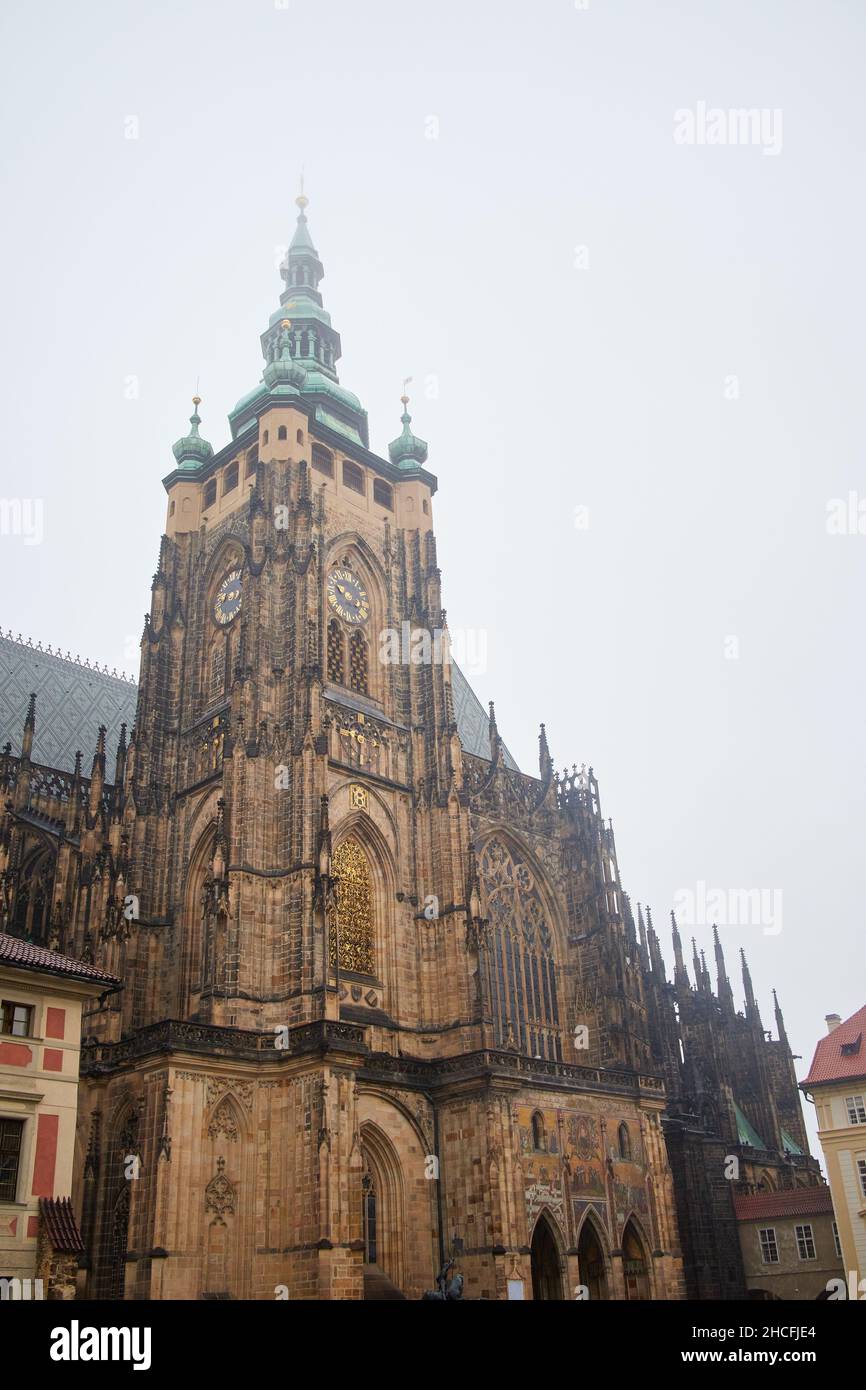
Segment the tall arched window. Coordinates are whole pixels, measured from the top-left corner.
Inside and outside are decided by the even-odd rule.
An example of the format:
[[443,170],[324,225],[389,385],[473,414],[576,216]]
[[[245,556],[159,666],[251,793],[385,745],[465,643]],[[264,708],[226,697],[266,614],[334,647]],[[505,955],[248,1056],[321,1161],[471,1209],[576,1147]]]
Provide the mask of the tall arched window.
[[562,1060],[561,1035],[553,935],[533,869],[518,852],[514,853],[496,837],[484,847],[480,864],[482,879],[486,891],[491,928],[485,973],[497,1045],[517,1048],[533,1057]]
[[329,621],[327,633],[327,677],[330,682],[341,685],[345,684],[345,660],[343,632],[337,619],[333,618]]
[[376,1221],[376,1192],[374,1180],[368,1169],[362,1180],[363,1222],[363,1235],[365,1251],[364,1263],[368,1265],[376,1264],[378,1255]]
[[329,956],[331,967],[335,969],[337,961],[337,944],[339,941],[339,969],[369,976],[375,974],[375,950],[372,884],[368,860],[363,848],[357,839],[350,837],[337,846],[332,858],[332,870],[337,886],[337,913],[329,934]]
[[367,641],[361,631],[356,630],[351,634],[350,645],[350,688],[357,693],[368,694],[369,669]]
[[533,1149],[537,1151],[546,1151],[544,1119],[540,1112],[536,1112],[533,1114],[531,1123],[532,1127],[532,1135]]
[[632,1150],[630,1133],[627,1125],[624,1122],[620,1124],[618,1132],[619,1152],[620,1157],[625,1160],[630,1160],[632,1156]]
[[226,646],[224,642],[218,642],[214,647],[212,654],[211,661],[208,698],[211,703],[220,698],[224,691],[225,685],[226,661]]

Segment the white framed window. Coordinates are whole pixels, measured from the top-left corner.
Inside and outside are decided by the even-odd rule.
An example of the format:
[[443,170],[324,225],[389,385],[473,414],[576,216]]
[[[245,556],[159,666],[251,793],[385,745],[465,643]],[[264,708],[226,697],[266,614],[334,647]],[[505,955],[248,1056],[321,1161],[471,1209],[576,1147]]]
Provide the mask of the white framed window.
[[837,1222],[834,1220],[832,1223],[832,1227],[835,1251],[837,1258],[842,1258],[842,1251]]
[[16,1203],[23,1155],[25,1124],[24,1118],[2,1116],[0,1120],[0,1201],[7,1203]]
[[866,1199],[866,1158],[857,1158],[857,1168],[861,1191],[861,1195]]
[[799,1260],[814,1260],[816,1256],[813,1228],[811,1224],[804,1224],[795,1226],[795,1233]]
[[766,1264],[774,1264],[779,1262],[778,1245],[777,1245],[775,1228],[760,1228],[759,1237],[762,1261]]
[[846,1105],[848,1116],[848,1122],[853,1125],[860,1124],[866,1124],[866,1104],[864,1104],[864,1096],[861,1094],[852,1096],[846,1098]]

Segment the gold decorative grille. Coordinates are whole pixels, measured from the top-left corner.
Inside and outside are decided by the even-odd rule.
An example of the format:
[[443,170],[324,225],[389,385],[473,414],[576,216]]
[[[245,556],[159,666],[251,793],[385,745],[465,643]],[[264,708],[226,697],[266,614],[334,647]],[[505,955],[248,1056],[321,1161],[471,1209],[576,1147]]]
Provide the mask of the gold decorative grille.
[[344,646],[343,635],[336,619],[331,619],[328,625],[327,644],[327,662],[328,680],[336,684],[344,684],[345,680],[344,655]]
[[336,968],[336,944],[339,937],[339,969],[370,975],[375,973],[373,904],[369,864],[361,844],[352,836],[339,845],[333,854],[332,867],[337,884],[337,913],[336,932],[332,924],[329,939],[329,956],[331,967]]
[[368,694],[368,652],[366,640],[362,633],[356,630],[352,635],[350,641],[350,688],[357,693]]

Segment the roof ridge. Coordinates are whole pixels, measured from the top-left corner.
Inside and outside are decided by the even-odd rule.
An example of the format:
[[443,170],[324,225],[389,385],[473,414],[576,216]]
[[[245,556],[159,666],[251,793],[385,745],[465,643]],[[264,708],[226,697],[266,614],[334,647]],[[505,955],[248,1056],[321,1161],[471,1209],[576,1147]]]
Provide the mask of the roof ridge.
[[98,662],[91,663],[87,658],[82,659],[79,654],[73,655],[68,651],[64,654],[60,649],[54,650],[50,644],[46,647],[38,640],[34,643],[31,638],[24,638],[20,632],[16,636],[11,629],[5,630],[0,625],[0,637],[30,650],[37,651],[54,658],[132,686],[137,686],[136,678],[123,671],[119,673],[115,669],[109,670],[108,665],[100,666]]

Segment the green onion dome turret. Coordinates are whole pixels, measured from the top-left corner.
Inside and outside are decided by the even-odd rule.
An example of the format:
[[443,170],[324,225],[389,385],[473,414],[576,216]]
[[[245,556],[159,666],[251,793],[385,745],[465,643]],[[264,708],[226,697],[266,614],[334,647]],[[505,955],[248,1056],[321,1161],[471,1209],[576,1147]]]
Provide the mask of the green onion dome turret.
[[213,446],[199,435],[200,417],[198,413],[198,407],[202,399],[197,395],[193,397],[194,411],[190,418],[190,431],[172,446],[178,469],[196,470],[213,457]]

